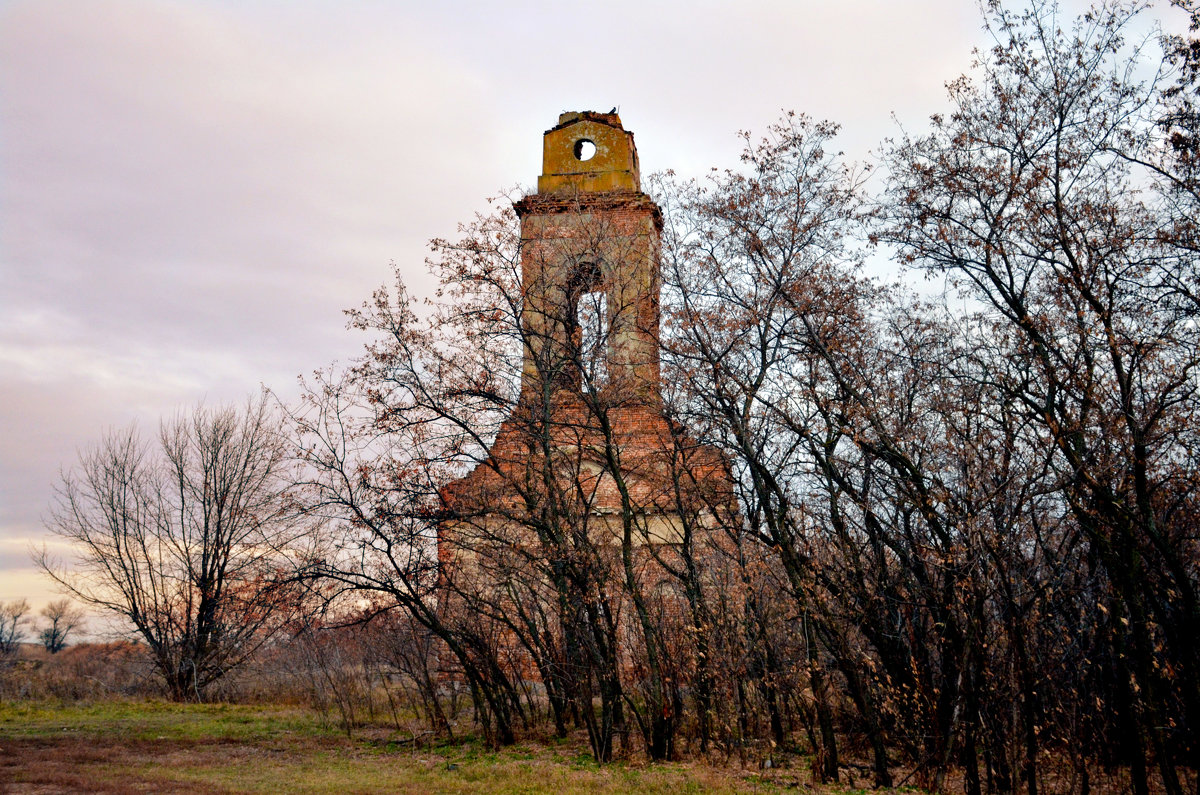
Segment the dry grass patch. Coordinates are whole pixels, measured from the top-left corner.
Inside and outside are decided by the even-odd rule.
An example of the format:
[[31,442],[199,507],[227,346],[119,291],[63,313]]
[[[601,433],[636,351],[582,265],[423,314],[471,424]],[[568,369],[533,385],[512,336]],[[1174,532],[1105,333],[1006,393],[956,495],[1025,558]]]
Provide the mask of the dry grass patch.
[[350,739],[305,710],[273,706],[181,705],[157,702],[102,702],[89,705],[0,704],[0,793],[133,792],[205,793],[411,793],[626,793],[759,793],[810,790],[807,770],[799,768],[757,772],[692,763],[595,765],[582,742],[527,743],[493,753],[472,742],[418,749],[394,731],[368,730]]

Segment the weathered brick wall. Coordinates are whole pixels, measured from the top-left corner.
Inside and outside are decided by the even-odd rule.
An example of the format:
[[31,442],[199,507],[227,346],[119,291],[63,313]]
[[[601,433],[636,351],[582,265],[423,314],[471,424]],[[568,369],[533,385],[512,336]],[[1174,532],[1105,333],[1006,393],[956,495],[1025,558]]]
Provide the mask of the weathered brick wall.
[[[522,221],[523,331],[528,342],[524,363],[523,388],[536,391],[539,381],[559,363],[573,358],[570,322],[573,318],[571,295],[583,272],[599,271],[600,287],[606,295],[610,326],[606,349],[609,375],[615,387],[639,392],[645,400],[657,396],[660,377],[658,343],[660,278],[659,271],[661,212],[647,195],[634,191],[529,196],[515,204]],[[569,388],[578,388],[578,379],[567,375],[562,384]]]

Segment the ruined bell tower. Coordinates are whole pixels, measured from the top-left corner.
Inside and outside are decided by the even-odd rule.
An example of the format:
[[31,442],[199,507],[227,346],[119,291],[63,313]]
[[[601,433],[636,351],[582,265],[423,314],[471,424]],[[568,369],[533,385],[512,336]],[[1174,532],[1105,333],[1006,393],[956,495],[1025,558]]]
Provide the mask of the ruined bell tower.
[[632,133],[624,129],[617,113],[564,112],[543,137],[543,165],[537,190],[513,204],[520,221],[522,373],[519,400],[499,428],[483,462],[442,490],[443,513],[438,534],[443,579],[465,570],[463,561],[481,559],[480,550],[523,549],[532,557],[562,557],[561,545],[585,540],[599,549],[677,543],[685,525],[709,524],[714,506],[730,505],[732,490],[724,461],[715,450],[696,443],[663,413],[659,354],[661,210],[641,189],[638,158]]
[[522,389],[524,399],[545,388],[590,393],[620,403],[657,401],[659,393],[659,259],[662,218],[659,208],[641,189],[639,163],[632,133],[623,128],[618,114],[587,112],[564,113],[543,138],[543,167],[537,191],[514,204],[521,221],[525,354]]

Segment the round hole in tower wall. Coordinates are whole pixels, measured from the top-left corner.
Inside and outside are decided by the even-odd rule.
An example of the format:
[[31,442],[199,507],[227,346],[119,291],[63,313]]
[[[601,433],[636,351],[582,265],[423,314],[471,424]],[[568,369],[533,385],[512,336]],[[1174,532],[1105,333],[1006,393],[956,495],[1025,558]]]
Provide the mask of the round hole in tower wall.
[[597,148],[594,142],[586,138],[576,141],[574,148],[574,154],[577,159],[581,161],[587,161],[593,158],[596,153]]

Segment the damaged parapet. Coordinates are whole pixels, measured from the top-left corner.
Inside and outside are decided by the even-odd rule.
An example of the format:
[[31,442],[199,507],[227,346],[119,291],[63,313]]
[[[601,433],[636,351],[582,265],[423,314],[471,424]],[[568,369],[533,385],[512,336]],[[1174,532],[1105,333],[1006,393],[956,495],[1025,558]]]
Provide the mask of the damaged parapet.
[[617,114],[585,111],[561,113],[558,125],[545,132],[543,147],[543,172],[538,181],[538,194],[550,194],[567,192],[640,191],[640,172],[632,132],[625,131]]

